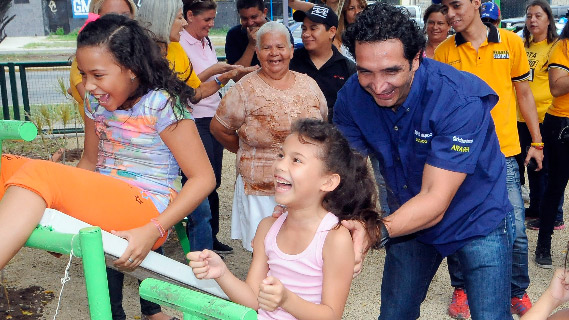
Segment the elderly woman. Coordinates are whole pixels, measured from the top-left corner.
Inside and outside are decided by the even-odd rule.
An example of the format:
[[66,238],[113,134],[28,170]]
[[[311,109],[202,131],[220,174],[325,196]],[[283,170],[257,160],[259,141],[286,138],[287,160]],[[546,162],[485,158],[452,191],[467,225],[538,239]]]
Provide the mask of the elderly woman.
[[241,239],[244,248],[252,252],[251,243],[260,220],[271,214],[276,204],[274,200],[274,178],[272,165],[284,140],[291,130],[291,125],[296,119],[307,118],[326,119],[328,108],[323,94],[314,80],[309,76],[288,70],[293,53],[293,48],[289,40],[289,30],[283,25],[276,22],[267,22],[257,31],[256,52],[262,68],[245,76],[224,96],[211,123],[210,129],[216,139],[230,151],[237,153],[237,179],[233,201],[231,238]]

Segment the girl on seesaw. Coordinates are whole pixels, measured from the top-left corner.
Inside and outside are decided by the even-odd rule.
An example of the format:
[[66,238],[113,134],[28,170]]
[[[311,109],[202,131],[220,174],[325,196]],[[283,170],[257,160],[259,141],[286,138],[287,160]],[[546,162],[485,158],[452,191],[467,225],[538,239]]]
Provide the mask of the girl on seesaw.
[[262,220],[253,239],[253,258],[246,281],[241,281],[232,274],[219,256],[210,250],[189,253],[190,265],[198,279],[215,279],[220,286],[232,301],[258,310],[260,319],[341,319],[349,291],[354,269],[354,251],[349,231],[339,223],[343,220],[358,220],[364,224],[372,243],[376,243],[380,236],[381,217],[376,210],[377,193],[365,160],[351,150],[346,140],[334,126],[320,120],[302,119],[295,123],[274,163],[275,201],[288,210],[278,218],[268,217]]
[[[194,90],[176,77],[157,45],[137,22],[123,16],[108,14],[87,25],[79,35],[76,55],[85,88],[89,93],[85,102],[85,138],[83,155],[76,168],[41,160],[33,160],[11,155],[3,155],[1,165],[1,179],[5,192],[0,203],[0,232],[5,239],[0,250],[0,269],[4,267],[23,245],[40,220],[46,208],[53,208],[126,239],[129,243],[124,253],[115,263],[119,269],[129,271],[138,267],[151,249],[160,247],[165,240],[169,229],[199,205],[215,186],[214,174],[188,109],[188,101],[194,101]],[[182,188],[180,182],[180,167],[189,180]]]

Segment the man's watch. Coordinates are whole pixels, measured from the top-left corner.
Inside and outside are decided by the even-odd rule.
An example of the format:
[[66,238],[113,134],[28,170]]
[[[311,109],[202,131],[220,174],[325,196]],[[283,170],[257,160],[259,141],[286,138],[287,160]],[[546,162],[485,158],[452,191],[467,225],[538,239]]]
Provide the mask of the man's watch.
[[380,241],[378,245],[379,248],[383,248],[388,242],[390,239],[389,233],[384,223],[382,223],[381,226],[381,237]]

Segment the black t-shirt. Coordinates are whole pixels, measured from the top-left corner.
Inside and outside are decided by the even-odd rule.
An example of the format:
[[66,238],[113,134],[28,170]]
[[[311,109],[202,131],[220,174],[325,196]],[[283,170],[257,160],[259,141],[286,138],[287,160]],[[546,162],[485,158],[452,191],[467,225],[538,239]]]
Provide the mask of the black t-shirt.
[[[247,28],[241,27],[243,26],[239,24],[231,28],[228,32],[226,36],[225,51],[227,63],[231,64],[235,64],[242,56],[246,49],[249,42],[247,31]],[[251,66],[256,65],[260,65],[255,52],[251,62]],[[292,34],[289,29],[291,43],[295,44]]]
[[331,124],[333,116],[333,107],[336,101],[337,94],[349,77],[356,72],[356,66],[354,62],[348,59],[339,52],[335,46],[332,46],[333,54],[331,58],[319,69],[316,68],[309,55],[307,50],[303,48],[296,49],[290,63],[290,70],[306,74],[315,80],[326,98],[328,107],[328,119]]

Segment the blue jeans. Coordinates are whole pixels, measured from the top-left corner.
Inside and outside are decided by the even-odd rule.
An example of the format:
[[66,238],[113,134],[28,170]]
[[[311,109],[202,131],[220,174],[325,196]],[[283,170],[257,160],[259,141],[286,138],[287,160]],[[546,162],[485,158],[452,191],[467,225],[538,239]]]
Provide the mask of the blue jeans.
[[192,213],[187,216],[188,220],[186,227],[188,237],[191,251],[200,251],[206,249],[213,249],[213,239],[210,222],[211,218],[211,213],[208,200],[206,197]]
[[[497,320],[512,319],[510,312],[510,283],[512,262],[513,222],[513,215],[510,211],[504,219],[491,233],[484,237],[475,238],[455,253],[461,264],[465,279],[472,319],[477,320]],[[384,267],[381,291],[381,303],[379,320],[410,320],[420,318],[420,305],[425,298],[429,285],[443,258],[433,246],[421,243],[412,235],[393,239],[386,246],[387,254]]]
[[[521,187],[519,181],[519,170],[518,165],[514,157],[506,157],[507,175],[507,183],[508,195],[510,202],[514,208],[515,226],[515,234],[512,253],[511,297],[516,297],[521,298],[525,293],[530,283],[528,267],[528,241],[525,226],[525,209],[521,194]],[[447,258],[452,287],[464,288],[464,279],[458,259],[452,255]],[[470,293],[468,292],[469,298],[470,302]]]
[[196,126],[201,139],[214,172],[216,183],[215,189],[208,195],[209,207],[211,214],[211,221],[210,221],[213,237],[215,240],[219,231],[219,204],[220,202],[217,190],[221,183],[223,153],[224,147],[212,136],[210,129],[210,125],[212,118],[208,117],[209,118],[199,118],[195,119]]

